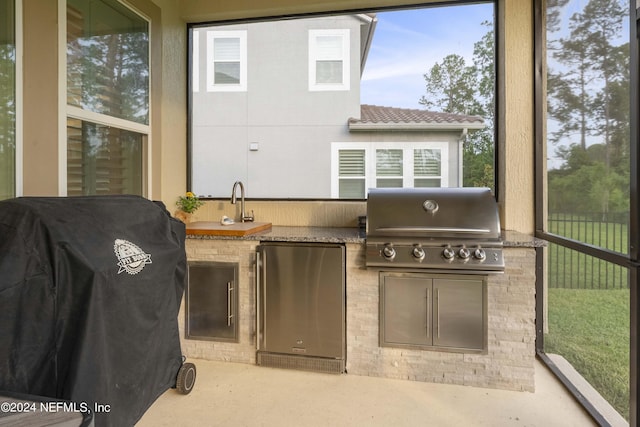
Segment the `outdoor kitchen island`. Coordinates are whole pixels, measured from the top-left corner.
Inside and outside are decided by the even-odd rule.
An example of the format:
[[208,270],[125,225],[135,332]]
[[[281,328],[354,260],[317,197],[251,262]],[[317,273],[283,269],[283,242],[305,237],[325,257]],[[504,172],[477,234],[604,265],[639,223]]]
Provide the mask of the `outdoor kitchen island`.
[[380,272],[385,269],[367,268],[365,264],[365,232],[357,228],[297,227],[273,226],[271,230],[244,236],[219,236],[187,235],[186,248],[188,262],[230,263],[238,266],[237,284],[238,311],[233,320],[238,322],[238,335],[236,341],[191,339],[185,339],[185,303],[181,305],[179,320],[183,354],[187,357],[252,364],[256,364],[256,248],[262,242],[315,243],[333,243],[344,244],[346,248],[346,371],[349,375],[372,376],[513,390],[534,391],[535,329],[535,270],[536,248],[542,246],[543,242],[517,232],[503,231],[505,273],[486,275],[486,297],[487,333],[486,348],[481,352],[438,351],[421,349],[380,347]]

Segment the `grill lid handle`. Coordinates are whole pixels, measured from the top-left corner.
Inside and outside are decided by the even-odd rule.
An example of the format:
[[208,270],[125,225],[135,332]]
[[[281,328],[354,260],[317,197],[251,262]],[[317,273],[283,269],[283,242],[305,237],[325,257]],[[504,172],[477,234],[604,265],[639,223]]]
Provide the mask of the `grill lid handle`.
[[432,227],[410,226],[399,226],[395,227],[382,227],[376,228],[376,231],[385,233],[388,232],[437,232],[460,233],[482,233],[486,234],[492,232],[488,229],[461,228],[453,227]]

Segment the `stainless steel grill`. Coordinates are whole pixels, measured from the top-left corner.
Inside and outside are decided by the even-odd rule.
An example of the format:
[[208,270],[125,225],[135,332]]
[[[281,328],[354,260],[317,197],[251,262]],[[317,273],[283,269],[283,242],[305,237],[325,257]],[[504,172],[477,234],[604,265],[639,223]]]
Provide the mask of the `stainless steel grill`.
[[426,269],[486,274],[504,272],[503,245],[497,203],[489,188],[422,188],[418,189],[371,189],[368,196],[367,208],[366,263],[368,267],[387,267],[411,269]]

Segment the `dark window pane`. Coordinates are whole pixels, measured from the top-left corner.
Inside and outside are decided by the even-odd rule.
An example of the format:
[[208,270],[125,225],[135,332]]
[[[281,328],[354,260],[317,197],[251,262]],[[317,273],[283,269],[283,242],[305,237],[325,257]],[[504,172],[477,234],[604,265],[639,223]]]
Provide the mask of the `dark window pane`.
[[67,7],[67,103],[82,109],[148,125],[149,81],[149,27],[148,23],[116,0],[68,0]]
[[128,194],[143,195],[143,138],[141,134],[73,119],[68,119],[67,124],[68,143],[67,148],[67,184],[69,196],[84,195],[103,195]]
[[339,197],[342,198],[357,199],[361,199],[365,197],[365,179],[356,180],[358,179],[341,179],[339,182]]

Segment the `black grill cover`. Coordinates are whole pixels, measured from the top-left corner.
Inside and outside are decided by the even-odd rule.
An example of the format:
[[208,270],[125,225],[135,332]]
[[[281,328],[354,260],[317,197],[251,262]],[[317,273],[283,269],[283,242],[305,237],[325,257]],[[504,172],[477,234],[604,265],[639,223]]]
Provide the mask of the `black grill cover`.
[[185,225],[170,217],[163,204],[134,196],[92,196],[65,198],[18,198],[0,202],[0,390],[56,398],[75,402],[92,410],[98,405],[103,412],[95,412],[95,425],[132,426],[162,393],[176,384],[176,375],[182,364],[177,318],[186,276]]

